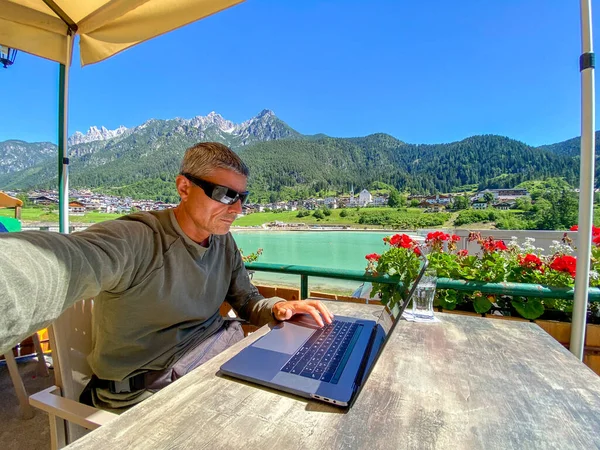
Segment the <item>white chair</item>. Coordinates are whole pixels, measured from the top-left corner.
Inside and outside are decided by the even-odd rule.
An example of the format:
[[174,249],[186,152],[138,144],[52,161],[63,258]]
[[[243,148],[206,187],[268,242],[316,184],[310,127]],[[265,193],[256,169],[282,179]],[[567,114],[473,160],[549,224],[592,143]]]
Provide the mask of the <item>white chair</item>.
[[[92,338],[91,327],[93,304],[93,299],[80,301],[61,315],[49,329],[50,342],[52,350],[55,376],[55,385],[30,396],[28,401],[31,405],[48,413],[50,423],[51,445],[52,450],[61,448],[71,443],[88,432],[105,424],[117,417],[117,414],[85,405],[78,401],[80,395],[92,375],[92,371],[87,362],[86,356],[92,351]],[[237,317],[228,304],[224,303],[219,312],[227,317]],[[254,330],[253,326],[243,324],[245,335]]]
[[50,423],[51,445],[52,450],[61,448],[71,443],[91,430],[97,428],[115,418],[116,414],[88,406],[78,401],[80,395],[90,378],[92,373],[86,359],[92,348],[91,324],[93,299],[80,301],[61,315],[49,329],[50,343],[52,350],[55,379],[55,385],[30,396],[29,401],[31,405],[48,413]]
[[[17,363],[12,350],[3,355],[5,359],[13,385],[14,386],[19,403],[19,417],[22,419],[29,419],[33,417],[33,411],[30,406],[28,400],[27,393],[24,386],[23,381],[18,370]],[[36,332],[32,337],[32,338],[38,361],[38,365],[37,372],[38,376],[49,376],[48,367],[47,367],[38,334]]]

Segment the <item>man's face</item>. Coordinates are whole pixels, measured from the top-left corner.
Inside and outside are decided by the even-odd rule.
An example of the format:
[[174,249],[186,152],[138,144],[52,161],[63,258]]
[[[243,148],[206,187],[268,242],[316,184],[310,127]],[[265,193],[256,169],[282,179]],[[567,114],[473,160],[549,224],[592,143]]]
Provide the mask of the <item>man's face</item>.
[[[178,191],[181,197],[181,203],[175,212],[178,222],[184,232],[192,239],[197,242],[201,242],[213,234],[221,235],[229,232],[230,227],[236,216],[242,212],[242,206],[239,200],[230,206],[209,198],[201,187],[197,186],[180,174],[176,181]],[[247,180],[245,176],[230,170],[218,168],[213,170],[210,174],[202,177],[203,180],[230,188],[238,192],[246,191]]]

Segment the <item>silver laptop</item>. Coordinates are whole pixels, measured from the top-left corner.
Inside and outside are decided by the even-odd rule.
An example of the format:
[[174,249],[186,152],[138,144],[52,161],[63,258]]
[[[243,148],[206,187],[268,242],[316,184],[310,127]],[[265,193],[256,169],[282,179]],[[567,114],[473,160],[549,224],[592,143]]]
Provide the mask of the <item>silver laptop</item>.
[[340,316],[335,316],[332,324],[319,327],[310,315],[302,314],[294,316],[291,320],[278,323],[265,335],[247,347],[221,366],[221,372],[227,375],[297,395],[330,403],[339,406],[351,406],[380,354],[391,333],[401,317],[427,267],[428,261],[423,257],[418,275],[410,287],[409,293],[404,301],[391,310],[385,306],[377,321]]

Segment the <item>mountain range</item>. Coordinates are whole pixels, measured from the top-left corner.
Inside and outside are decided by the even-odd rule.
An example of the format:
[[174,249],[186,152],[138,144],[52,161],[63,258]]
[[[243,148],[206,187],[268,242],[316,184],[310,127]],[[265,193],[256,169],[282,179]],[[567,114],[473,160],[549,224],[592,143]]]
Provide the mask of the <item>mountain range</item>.
[[[467,186],[490,187],[513,187],[524,181],[562,176],[571,184],[577,183],[579,168],[579,138],[535,148],[506,137],[491,135],[473,136],[458,142],[430,145],[406,143],[384,133],[354,138],[333,138],[322,134],[310,136],[302,135],[281,120],[271,110],[264,110],[256,116],[237,125],[214,112],[189,119],[150,120],[133,128],[120,127],[114,130],[94,126],[86,133],[76,132],[69,139],[70,187],[86,187],[101,192],[175,202],[177,198],[173,182],[184,150],[199,141],[219,141],[233,148],[249,166],[251,171],[249,186],[253,193],[252,201],[304,198],[323,191],[345,192],[371,186],[375,182],[413,193],[427,193],[457,191]],[[52,188],[57,186],[56,145],[49,143],[29,143],[22,141],[11,140],[0,143],[0,189]]]

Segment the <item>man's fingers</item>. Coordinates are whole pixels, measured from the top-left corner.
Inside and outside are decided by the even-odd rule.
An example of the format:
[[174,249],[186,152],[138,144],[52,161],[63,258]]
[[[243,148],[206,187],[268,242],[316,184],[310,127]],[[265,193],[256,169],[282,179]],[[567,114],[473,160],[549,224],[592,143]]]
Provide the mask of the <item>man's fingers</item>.
[[307,304],[306,312],[308,312],[319,326],[322,327],[324,326],[323,320],[319,312],[315,307],[308,305]]
[[289,320],[295,313],[294,309],[286,305],[285,307],[278,307],[275,311],[274,310],[276,319],[281,321],[285,320]]
[[326,323],[331,323],[333,319],[333,314],[328,310],[324,304],[319,301],[316,301],[314,305],[318,310],[324,319]]
[[307,301],[290,301],[277,303],[274,307],[274,315],[277,320],[289,320],[294,314],[301,313],[307,313],[311,315],[317,324],[321,327],[326,323],[330,324],[333,319],[333,314],[328,310],[324,304],[319,301],[313,300],[309,300]]

